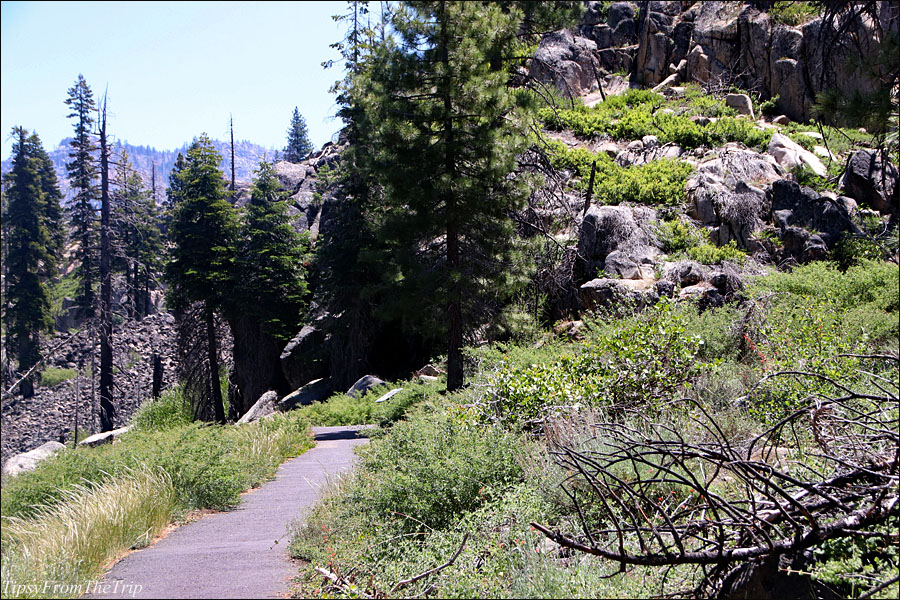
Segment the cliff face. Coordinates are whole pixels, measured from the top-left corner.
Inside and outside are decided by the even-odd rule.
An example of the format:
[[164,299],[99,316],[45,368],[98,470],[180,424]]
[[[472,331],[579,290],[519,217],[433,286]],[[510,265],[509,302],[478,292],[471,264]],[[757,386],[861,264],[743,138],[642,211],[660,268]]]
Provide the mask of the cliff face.
[[779,95],[779,110],[795,121],[808,121],[816,94],[833,87],[843,93],[866,92],[877,86],[870,68],[877,60],[877,46],[882,39],[897,32],[900,7],[893,2],[877,2],[875,16],[863,13],[852,18],[827,21],[819,17],[796,27],[780,23],[754,2],[730,1],[683,2],[679,1],[614,2],[604,14],[602,2],[589,2],[582,24],[574,30],[552,34],[543,40],[532,63],[531,74],[543,82],[554,85],[563,93],[575,97],[598,89],[603,73],[629,72],[632,84],[648,87],[694,81],[724,90],[733,85],[759,93],[764,100]]

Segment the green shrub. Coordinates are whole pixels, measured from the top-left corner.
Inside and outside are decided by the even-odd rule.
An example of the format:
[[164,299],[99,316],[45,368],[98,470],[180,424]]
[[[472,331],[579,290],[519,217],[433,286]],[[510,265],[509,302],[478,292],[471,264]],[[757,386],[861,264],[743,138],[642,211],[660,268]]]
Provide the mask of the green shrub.
[[716,246],[708,243],[704,243],[687,249],[687,253],[688,257],[700,263],[710,265],[719,264],[725,261],[735,262],[739,264],[743,264],[747,258],[746,254],[738,248],[736,242],[733,240],[723,246]]
[[706,242],[707,238],[699,229],[679,219],[660,222],[657,229],[657,233],[665,251],[671,254],[685,252],[689,249],[700,245]]
[[571,169],[577,173],[580,179],[576,185],[584,191],[589,183],[592,162],[597,160],[597,169],[594,181],[594,199],[599,203],[616,205],[624,202],[637,203],[659,206],[678,206],[686,200],[685,183],[694,169],[689,163],[675,159],[659,159],[643,165],[628,167],[619,167],[605,154],[595,154],[583,148],[571,149],[560,142],[551,142],[551,163],[554,167],[562,169]]
[[760,114],[771,117],[780,115],[779,107],[780,95],[778,93],[772,97],[759,103],[758,109]]
[[805,23],[817,17],[821,12],[814,2],[805,1],[783,0],[776,0],[767,10],[769,15],[775,22],[792,26],[797,26]]
[[611,406],[617,409],[638,406],[658,406],[680,388],[688,383],[700,372],[701,364],[697,359],[703,341],[696,336],[687,334],[687,314],[675,309],[672,303],[662,301],[642,314],[625,321],[595,325],[597,332],[573,354],[562,354],[554,362],[522,366],[502,365],[492,377],[493,399],[487,408],[489,417],[524,425],[539,421],[550,415],[587,406]]
[[40,384],[45,387],[53,387],[65,381],[70,380],[78,376],[78,372],[74,369],[64,368],[48,368],[40,373]]
[[[368,391],[364,396],[357,398],[337,393],[325,401],[302,407],[297,411],[312,424],[322,426],[376,424],[384,424],[396,421],[402,418],[410,407],[439,393],[442,385],[408,381],[378,387]],[[376,403],[376,401],[392,387],[398,387],[403,389],[384,402]]]

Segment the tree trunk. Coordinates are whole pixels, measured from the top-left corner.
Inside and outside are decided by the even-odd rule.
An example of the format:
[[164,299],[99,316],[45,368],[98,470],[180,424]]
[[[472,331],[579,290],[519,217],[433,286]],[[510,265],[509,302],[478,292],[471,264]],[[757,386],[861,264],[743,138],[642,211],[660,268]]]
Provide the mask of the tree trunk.
[[152,357],[153,368],[152,381],[152,389],[151,394],[153,398],[157,398],[160,396],[161,392],[163,377],[163,367],[160,355],[158,353],[154,353]]
[[220,423],[225,423],[225,418],[223,400],[219,379],[219,367],[216,330],[215,325],[215,317],[213,312],[209,307],[206,312],[207,345],[209,369],[208,375],[209,379],[208,383],[216,421]]
[[111,287],[109,221],[110,216],[107,136],[106,99],[104,98],[101,117],[100,139],[101,159],[101,218],[100,241],[100,271],[101,287],[100,310],[100,378],[99,386],[100,402],[100,431],[109,431],[114,428],[115,410],[113,403],[113,362],[112,339]]

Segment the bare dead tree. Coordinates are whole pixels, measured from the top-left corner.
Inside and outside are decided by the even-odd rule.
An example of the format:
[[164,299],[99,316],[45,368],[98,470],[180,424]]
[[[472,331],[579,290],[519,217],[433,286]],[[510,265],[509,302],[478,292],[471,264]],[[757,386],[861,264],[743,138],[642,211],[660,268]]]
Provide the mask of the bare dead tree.
[[[833,394],[812,393],[802,406],[755,437],[742,441],[730,440],[713,416],[697,402],[685,398],[697,430],[704,432],[702,443],[688,439],[682,429],[653,422],[653,417],[637,412],[629,423],[603,422],[594,424],[596,450],[560,446],[552,454],[572,474],[565,491],[577,509],[582,531],[569,533],[537,522],[532,525],[561,546],[627,565],[659,566],[692,565],[702,570],[702,584],[693,592],[702,598],[717,594],[737,580],[747,561],[770,561],[797,554],[830,540],[860,535],[880,535],[871,528],[899,518],[900,438],[898,431],[898,379],[861,371],[868,381],[863,392],[821,374],[798,372],[779,372],[769,377],[823,381]],[[900,362],[896,356],[869,355],[858,357],[870,364],[886,363],[895,368]]]
[[100,275],[101,283],[100,306],[100,379],[99,383],[100,401],[100,431],[109,431],[114,428],[116,411],[113,399],[112,297],[111,273],[109,167],[109,152],[107,130],[107,99],[104,93],[99,123],[101,192],[100,259]]

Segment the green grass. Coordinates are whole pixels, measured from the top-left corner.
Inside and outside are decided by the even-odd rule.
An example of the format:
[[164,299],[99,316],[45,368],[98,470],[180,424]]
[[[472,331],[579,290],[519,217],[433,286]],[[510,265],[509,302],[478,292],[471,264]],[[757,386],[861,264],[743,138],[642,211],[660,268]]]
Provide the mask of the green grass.
[[771,19],[777,23],[793,26],[801,25],[815,18],[820,15],[821,9],[812,2],[807,1],[785,0],[778,0],[766,11]]
[[76,369],[62,368],[47,368],[40,373],[40,384],[44,387],[53,387],[61,383],[72,379],[78,376]]
[[[377,424],[387,424],[401,419],[409,408],[416,404],[434,396],[445,387],[441,382],[429,383],[421,383],[417,381],[408,381],[388,384],[369,390],[364,396],[357,398],[337,393],[325,401],[298,408],[296,412],[308,420],[312,425],[323,426]],[[375,403],[381,396],[395,388],[403,389],[385,402]]]
[[74,487],[65,494],[65,502],[54,507],[39,510],[29,519],[4,519],[2,573],[5,597],[14,598],[37,597],[77,597],[87,590],[85,583],[97,579],[105,565],[123,551],[147,545],[170,521],[177,507],[177,495],[171,480],[163,471],[143,469],[99,485]]

